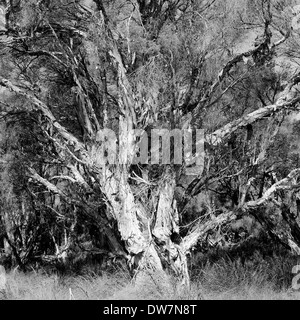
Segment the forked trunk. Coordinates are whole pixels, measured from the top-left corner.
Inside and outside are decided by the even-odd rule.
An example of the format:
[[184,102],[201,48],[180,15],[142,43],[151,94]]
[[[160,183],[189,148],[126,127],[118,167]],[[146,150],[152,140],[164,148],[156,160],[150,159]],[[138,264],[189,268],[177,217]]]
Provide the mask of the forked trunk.
[[[167,167],[158,190],[158,197],[155,212],[149,212],[141,202],[135,198],[133,191],[129,183],[129,168],[135,153],[136,147],[136,137],[133,132],[131,124],[128,117],[124,122],[120,118],[118,160],[116,165],[103,164],[103,158],[101,169],[98,175],[99,183],[106,198],[108,219],[112,218],[117,222],[120,235],[125,247],[131,266],[136,268],[137,272],[147,269],[156,270],[161,270],[172,269],[182,280],[184,284],[189,285],[189,277],[187,269],[187,261],[186,256],[178,244],[173,243],[171,238],[174,233],[179,234],[179,220],[176,202],[174,198],[175,182],[175,175],[171,167]],[[110,142],[106,143],[102,135],[102,140],[99,145],[103,144],[101,154],[105,149],[108,155],[115,152]],[[95,156],[100,155],[96,151]]]

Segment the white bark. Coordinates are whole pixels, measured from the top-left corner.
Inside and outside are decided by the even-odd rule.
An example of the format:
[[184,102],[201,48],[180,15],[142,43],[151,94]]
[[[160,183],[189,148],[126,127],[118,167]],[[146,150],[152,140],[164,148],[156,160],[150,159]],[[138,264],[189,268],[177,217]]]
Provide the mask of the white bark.
[[[118,99],[118,110],[121,115],[119,121],[119,131],[120,139],[119,144],[118,165],[114,167],[97,158],[97,143],[91,146],[87,152],[84,144],[59,124],[47,105],[33,95],[15,85],[8,80],[0,77],[0,85],[16,93],[25,97],[34,104],[36,108],[40,110],[59,134],[62,141],[56,142],[64,145],[75,161],[83,165],[96,176],[99,184],[107,202],[109,213],[117,222],[121,237],[125,243],[127,252],[133,257],[143,254],[144,258],[140,262],[139,266],[147,265],[153,268],[162,269],[162,265],[154,244],[153,235],[156,241],[167,253],[174,270],[183,275],[183,279],[188,279],[186,256],[188,252],[207,231],[236,217],[233,213],[229,213],[217,216],[210,221],[198,224],[183,240],[178,246],[171,241],[171,235],[179,232],[179,218],[174,198],[175,180],[173,171],[167,171],[160,186],[154,227],[151,231],[151,216],[135,198],[128,181],[128,168],[132,162],[136,147],[136,138],[132,130],[137,125],[136,112],[142,108],[142,103],[136,99],[127,77],[120,53],[110,30],[107,26],[111,39],[109,54],[117,72],[119,94]],[[292,79],[275,104],[261,108],[226,125],[205,138],[209,144],[216,145],[220,143],[238,129],[255,122],[274,113],[295,108],[300,99],[293,90],[300,80],[300,73]],[[78,97],[81,102],[82,119],[88,133],[96,137],[100,127],[88,97],[85,96],[80,80],[72,68],[74,80],[78,88]],[[220,72],[217,79],[213,84],[204,99],[211,95],[227,75],[233,66],[258,52],[262,46],[269,45],[271,49],[285,41],[289,34],[277,43],[270,45],[269,33],[266,28],[264,41],[255,49],[237,56],[230,60]],[[249,210],[265,203],[275,191],[284,188],[289,181],[284,181],[265,194],[262,199],[243,205],[243,210]],[[70,201],[65,192],[39,175],[31,169],[31,176],[51,191]],[[65,176],[68,180],[86,185],[84,179],[74,166],[71,169],[74,177]],[[103,23],[107,24],[107,18],[100,0],[95,2],[105,18]],[[62,62],[54,55],[49,55],[61,64]]]
[[[282,94],[277,100],[274,105],[270,105],[259,109],[252,112],[238,119],[233,121],[221,128],[210,134],[205,137],[205,139],[209,144],[213,145],[217,145],[221,143],[234,132],[239,129],[271,115],[286,110],[295,110],[296,106],[300,101],[300,97],[296,91],[292,91],[293,87],[292,89],[289,84]],[[300,80],[298,78],[295,86]]]
[[281,180],[274,184],[268,189],[265,192],[262,197],[256,200],[247,202],[242,205],[241,208],[243,211],[247,211],[259,208],[260,207],[270,200],[274,193],[279,191],[282,190],[290,190],[298,188],[299,189],[300,188],[300,184],[294,183],[292,182],[298,177],[300,173],[300,169],[296,169],[292,171],[291,171],[287,177]]

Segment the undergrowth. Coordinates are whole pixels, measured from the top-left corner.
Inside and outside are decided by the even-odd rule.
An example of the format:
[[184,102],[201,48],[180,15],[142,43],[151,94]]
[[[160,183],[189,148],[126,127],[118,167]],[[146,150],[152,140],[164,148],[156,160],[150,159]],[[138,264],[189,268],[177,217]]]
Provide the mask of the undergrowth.
[[12,270],[7,273],[7,290],[4,299],[35,300],[39,299],[48,300],[96,300],[115,299],[146,300],[157,299],[171,300],[239,299],[300,299],[300,294],[291,288],[293,275],[291,270],[297,263],[297,257],[292,256],[290,252],[279,246],[275,246],[261,239],[247,246],[232,250],[213,250],[205,254],[193,254],[190,265],[191,285],[189,290],[180,291],[174,277],[161,273],[148,271],[137,276],[133,281],[128,271],[120,266],[113,266],[109,269],[96,272],[94,266],[87,267],[79,273],[58,273],[42,268],[25,274],[17,270]]

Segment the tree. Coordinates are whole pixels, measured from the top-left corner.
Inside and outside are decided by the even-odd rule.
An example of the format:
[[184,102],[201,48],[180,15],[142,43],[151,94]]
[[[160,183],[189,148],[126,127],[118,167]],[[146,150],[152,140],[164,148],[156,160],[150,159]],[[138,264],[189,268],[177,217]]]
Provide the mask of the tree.
[[[297,109],[299,98],[296,90],[300,79],[298,72],[283,86],[273,86],[277,76],[270,77],[251,89],[255,94],[248,102],[253,105],[248,113],[234,100],[235,92],[246,93],[238,87],[250,83],[250,74],[257,74],[273,60],[276,51],[291,35],[290,27],[279,31],[281,38],[275,41],[272,12],[277,8],[271,1],[261,0],[254,7],[260,14],[258,22],[250,15],[252,7],[244,14],[249,20],[240,25],[255,24],[262,34],[253,47],[241,53],[232,53],[237,36],[230,38],[222,30],[230,30],[230,19],[222,18],[220,8],[228,13],[233,2],[172,0],[168,1],[109,1],[95,0],[90,8],[76,1],[66,8],[64,0],[20,2],[7,7],[7,26],[2,41],[6,55],[3,60],[12,67],[13,73],[0,76],[0,85],[28,103],[21,107],[27,112],[32,110],[40,115],[39,128],[53,147],[55,154],[51,159],[52,168],[56,167],[55,157],[63,168],[57,175],[51,169],[46,172],[33,162],[28,167],[28,177],[81,212],[88,211],[88,201],[80,197],[82,191],[99,197],[105,205],[105,211],[100,212],[96,206],[91,210],[118,255],[125,256],[137,272],[149,268],[157,270],[171,269],[181,278],[184,285],[189,283],[187,254],[210,230],[235,219],[239,213],[251,211],[258,218],[260,208],[278,192],[297,188],[298,169],[293,170],[285,177],[271,185],[265,183],[255,200],[246,200],[253,176],[244,176],[242,196],[234,210],[211,215],[205,219],[198,219],[185,234],[179,228],[186,204],[210,183],[226,178],[226,169],[209,166],[214,152],[223,148],[225,156],[230,146],[229,139],[247,129],[249,143],[253,142],[250,128],[263,119]],[[206,150],[204,175],[199,171],[186,188],[178,207],[175,197],[175,189],[181,175],[185,170],[185,165],[168,164],[152,166],[145,164],[136,165],[135,156],[140,144],[141,133],[152,128],[168,129],[199,128],[206,128],[204,140]],[[221,123],[204,123],[208,118],[221,110],[230,98],[235,111]],[[292,233],[287,233],[286,238],[281,240],[298,251],[299,239]],[[105,138],[110,131],[104,129],[116,130],[119,138],[115,144]],[[271,102],[263,99],[267,89],[273,90],[274,98]],[[264,158],[263,145],[260,156],[253,159],[257,167]],[[267,218],[262,219],[268,229],[272,229]],[[67,181],[66,185],[58,184],[62,181]],[[236,17],[243,14],[237,10]],[[9,103],[14,111],[16,105]],[[242,176],[234,172],[230,175]]]

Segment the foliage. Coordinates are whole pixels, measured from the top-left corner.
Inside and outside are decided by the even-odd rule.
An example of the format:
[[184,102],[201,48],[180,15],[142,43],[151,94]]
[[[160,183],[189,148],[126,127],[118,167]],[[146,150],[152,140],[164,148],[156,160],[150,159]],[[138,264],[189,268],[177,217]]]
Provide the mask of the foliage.
[[[288,24],[293,12],[286,1],[257,0],[253,1],[164,1],[92,1],[90,7],[77,2],[55,1],[21,1],[7,9],[7,28],[2,37],[0,86],[9,89],[1,93],[1,109],[4,115],[1,146],[1,177],[0,200],[3,208],[1,239],[7,252],[24,270],[34,263],[53,265],[64,270],[80,270],[87,261],[95,261],[99,264],[125,258],[132,275],[150,269],[170,269],[188,283],[187,256],[192,249],[210,251],[211,247],[234,248],[255,236],[250,229],[244,235],[234,229],[233,220],[239,224],[250,216],[270,236],[286,246],[294,245],[293,250],[300,245],[300,231],[297,206],[298,196],[298,122],[289,130],[291,118],[298,107],[297,92],[300,75],[291,75],[292,63],[278,67],[278,58],[295,55],[298,36]],[[190,180],[184,176],[186,165],[134,164],[132,160],[138,146],[138,135],[132,131],[137,128],[146,130],[150,142],[152,128],[205,129],[204,171]],[[105,155],[112,156],[113,144],[103,139],[103,128],[113,129],[120,137],[116,143],[118,154],[117,163],[111,164]],[[245,43],[247,37],[253,37],[253,44]],[[148,147],[150,156],[156,152]],[[228,272],[228,282],[234,276]],[[264,273],[259,267],[255,272]],[[277,18],[283,12],[282,19]]]

